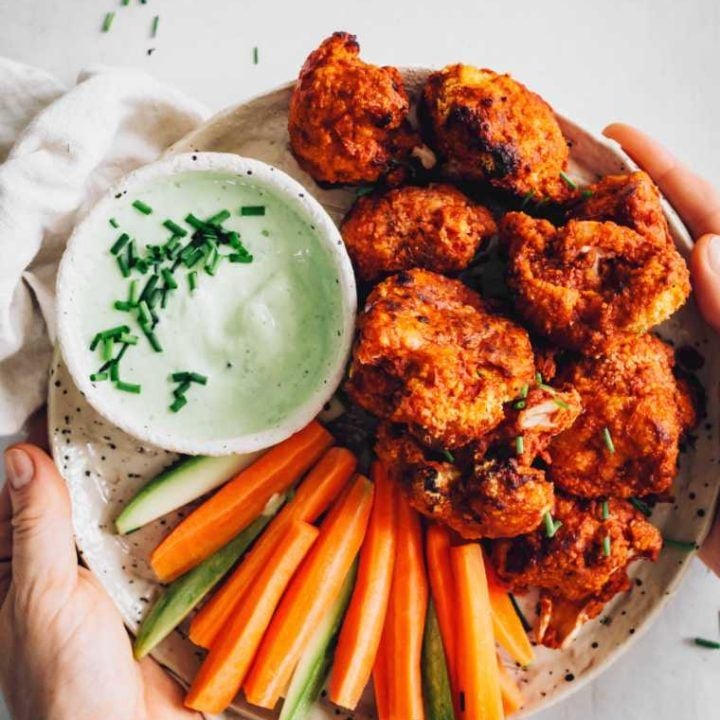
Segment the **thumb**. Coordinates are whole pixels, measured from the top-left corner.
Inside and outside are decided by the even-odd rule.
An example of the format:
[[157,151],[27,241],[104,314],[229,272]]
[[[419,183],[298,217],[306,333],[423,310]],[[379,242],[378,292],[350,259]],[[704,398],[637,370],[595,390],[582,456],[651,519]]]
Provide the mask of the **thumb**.
[[69,497],[64,483],[51,459],[38,448],[24,443],[10,448],[5,452],[5,463],[12,510],[12,582],[17,591],[24,594],[52,585],[56,586],[75,581],[77,574],[77,562],[72,529]]
[[699,238],[693,249],[690,264],[693,288],[699,309],[705,321],[717,331],[720,332],[720,235],[712,234],[706,234]]

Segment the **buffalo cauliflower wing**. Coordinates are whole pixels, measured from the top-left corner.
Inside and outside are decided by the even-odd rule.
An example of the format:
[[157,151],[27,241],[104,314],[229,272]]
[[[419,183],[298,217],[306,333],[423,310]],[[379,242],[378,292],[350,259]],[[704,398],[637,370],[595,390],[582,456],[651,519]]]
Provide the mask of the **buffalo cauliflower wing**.
[[358,319],[358,328],[346,389],[352,400],[380,418],[407,425],[412,434],[429,446],[451,449],[468,444],[499,424],[504,416],[504,404],[517,396],[521,388],[534,378],[533,352],[526,331],[505,318],[489,313],[478,295],[460,282],[425,270],[415,269],[389,277],[375,287]]
[[654,336],[646,335],[619,344],[605,357],[574,362],[563,370],[562,378],[573,385],[581,396],[584,412],[571,427],[554,438],[549,449],[550,458],[549,475],[557,486],[576,495],[587,497],[613,496],[627,498],[632,496],[663,495],[669,490],[676,473],[679,440],[694,421],[693,401],[685,384],[677,381],[672,371],[674,361],[672,349]]
[[392,273],[419,267],[447,274],[459,273],[468,266],[477,252],[498,230],[492,215],[486,208],[473,202],[459,190],[449,185],[439,184],[426,187],[403,187],[378,195],[367,195],[358,199],[343,223],[341,230],[345,244],[358,274],[364,281],[373,281]]
[[661,204],[661,197],[658,189],[648,174],[640,171],[627,174],[607,176],[585,189],[583,199],[569,210],[568,219],[610,221],[633,230],[643,236],[659,243],[673,245],[667,222]]
[[543,99],[506,74],[499,74],[491,70],[456,64],[430,75],[424,87],[420,112],[428,142],[435,151],[447,174],[464,179],[484,181],[519,196],[561,201],[570,197],[570,189],[560,175],[567,167],[569,149],[552,109]]
[[541,587],[539,619],[536,628],[537,640],[550,647],[561,647],[582,623],[596,616],[614,595],[630,588],[627,570],[631,562],[641,558],[656,559],[662,546],[660,532],[626,500],[610,498],[606,506],[601,502],[567,497],[559,494],[556,498],[553,520],[561,525],[550,538],[544,527],[522,536],[494,542],[492,553],[493,563],[500,577],[517,593],[525,592],[531,587]]
[[478,456],[470,449],[463,453],[464,459],[457,458],[451,454],[440,455],[422,447],[401,427],[384,423],[379,429],[376,450],[379,458],[392,469],[402,484],[412,505],[423,515],[447,525],[465,538],[487,538],[510,537],[529,532],[540,524],[545,513],[552,509],[554,500],[553,485],[546,480],[544,471],[519,463],[515,458],[503,459]]
[[591,355],[606,351],[616,342],[645,332],[669,317],[684,304],[690,292],[689,274],[686,264],[674,247],[651,242],[631,229],[609,222],[571,220],[563,228],[556,228],[546,220],[533,218],[523,213],[514,212],[506,214],[500,224],[501,238],[508,251],[508,283],[515,292],[517,309],[536,331],[563,347]]
[[420,141],[408,123],[409,101],[400,74],[396,68],[374,66],[359,59],[359,46],[354,35],[337,31],[311,53],[302,68],[290,102],[288,127],[292,151],[301,166],[318,182],[355,184],[376,181],[388,172],[396,162],[406,158]]

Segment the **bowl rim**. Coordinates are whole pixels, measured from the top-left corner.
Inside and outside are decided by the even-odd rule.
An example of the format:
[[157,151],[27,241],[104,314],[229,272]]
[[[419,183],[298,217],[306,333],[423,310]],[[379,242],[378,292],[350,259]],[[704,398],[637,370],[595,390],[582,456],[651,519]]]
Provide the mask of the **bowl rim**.
[[[135,438],[170,451],[190,455],[221,455],[252,452],[270,447],[286,439],[312,421],[335,392],[343,378],[353,339],[357,302],[356,283],[350,260],[337,227],[327,212],[306,187],[280,169],[261,161],[231,153],[209,152],[187,152],[164,156],[125,175],[104,193],[76,226],[69,239],[60,263],[56,283],[57,341],[73,381],[96,411],[114,425]],[[307,400],[293,409],[278,426],[236,436],[197,441],[146,426],[141,417],[122,412],[121,405],[107,406],[96,391],[81,357],[82,352],[73,340],[73,286],[75,259],[84,238],[91,231],[99,215],[112,215],[111,208],[118,194],[140,187],[158,178],[168,178],[188,172],[221,172],[252,177],[253,181],[271,188],[284,202],[297,211],[313,225],[318,238],[328,252],[339,280],[342,334],[333,336],[327,370],[317,378],[317,386]]]

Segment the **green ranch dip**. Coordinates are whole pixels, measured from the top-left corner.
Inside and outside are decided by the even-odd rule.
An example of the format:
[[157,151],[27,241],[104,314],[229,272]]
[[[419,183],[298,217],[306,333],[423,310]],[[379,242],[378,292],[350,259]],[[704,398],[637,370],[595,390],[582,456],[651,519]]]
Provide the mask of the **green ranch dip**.
[[76,247],[71,257],[72,301],[70,311],[61,303],[61,311],[74,317],[63,318],[73,342],[72,355],[83,354],[79,364],[87,375],[97,408],[109,418],[131,415],[156,435],[203,441],[237,437],[279,427],[295,409],[308,402],[338,366],[339,345],[348,343],[338,262],[315,225],[273,187],[257,181],[253,175],[206,170],[157,177],[117,194],[103,214],[93,213],[83,229],[84,237],[91,235],[96,248]]

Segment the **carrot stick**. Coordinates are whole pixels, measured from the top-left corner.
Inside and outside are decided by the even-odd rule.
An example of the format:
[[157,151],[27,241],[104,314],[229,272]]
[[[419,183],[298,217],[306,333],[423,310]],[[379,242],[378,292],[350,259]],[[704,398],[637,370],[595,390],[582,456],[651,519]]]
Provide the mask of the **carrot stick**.
[[296,520],[288,526],[282,545],[277,545],[270,561],[256,579],[239,611],[233,615],[202,664],[189,689],[184,703],[187,707],[206,713],[219,713],[225,710],[239,691],[262,638],[282,595],[296,570],[319,534],[319,530],[311,524]]
[[488,589],[481,547],[473,543],[450,548],[450,555],[456,587],[458,620],[456,638],[457,666],[460,694],[460,707],[464,720],[501,720],[504,716],[499,681],[499,674]]
[[487,581],[493,622],[494,634],[497,641],[517,663],[524,667],[530,665],[534,660],[534,655],[532,647],[521,621],[510,599],[507,589],[500,580],[489,562],[485,562]]
[[379,645],[389,599],[395,553],[396,530],[395,511],[396,498],[395,483],[390,480],[384,467],[376,461],[371,469],[375,490],[372,513],[361,551],[358,573],[350,604],[346,613],[335,654],[332,672],[328,688],[330,701],[342,707],[354,710],[370,677]]
[[421,663],[423,638],[428,599],[428,586],[423,554],[422,533],[419,516],[410,506],[405,498],[399,498],[397,509],[397,526],[396,555],[391,592],[386,619],[386,625],[389,641],[388,692],[389,716],[394,719],[413,720],[424,720],[424,712]]
[[516,682],[498,658],[499,679],[503,708],[506,716],[513,714],[523,706],[524,702],[521,692]]
[[287,686],[304,646],[319,621],[335,601],[364,538],[372,506],[373,485],[366,477],[358,476],[338,500],[322,524],[319,538],[293,579],[264,637],[244,686],[247,701],[271,710]]
[[392,651],[388,643],[387,621],[382,631],[380,642],[373,667],[372,675],[376,709],[377,713],[377,720],[393,720],[390,715],[389,698],[389,672],[392,656]]
[[196,565],[228,542],[260,514],[272,495],[284,491],[317,460],[319,456],[332,442],[332,436],[314,420],[302,430],[268,451],[250,466],[242,471],[180,523],[151,554],[151,564],[158,578],[164,582],[173,580]]
[[446,658],[447,666],[457,713],[457,700],[458,696],[455,637],[456,598],[452,568],[450,560],[451,534],[447,527],[433,522],[428,528],[426,535],[426,554],[429,580],[437,615]]
[[210,648],[218,633],[242,602],[244,594],[251,585],[253,580],[267,564],[271,555],[291,522],[296,519],[312,523],[323,513],[340,492],[354,472],[357,462],[355,456],[345,448],[333,447],[328,450],[299,486],[295,495],[271,523],[224,585],[194,617],[190,626],[190,639],[199,646]]

